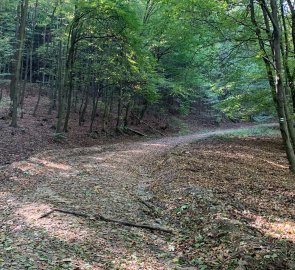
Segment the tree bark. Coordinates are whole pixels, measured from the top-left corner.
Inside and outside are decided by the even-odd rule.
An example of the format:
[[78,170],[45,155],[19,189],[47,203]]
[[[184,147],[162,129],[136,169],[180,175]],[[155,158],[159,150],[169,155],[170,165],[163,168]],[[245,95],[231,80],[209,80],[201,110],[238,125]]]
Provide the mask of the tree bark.
[[21,118],[23,118],[24,114],[24,103],[26,88],[27,79],[28,75],[29,59],[29,52],[27,51],[26,59],[25,74],[25,75],[22,87],[20,102],[21,112]]
[[20,5],[20,13],[19,24],[17,32],[17,37],[16,48],[14,56],[14,60],[12,66],[12,77],[10,85],[10,93],[12,101],[12,117],[11,126],[13,127],[17,127],[17,121],[18,101],[19,95],[18,86],[20,78],[20,74],[22,55],[24,45],[25,35],[25,30],[26,22],[28,7],[28,0],[21,0]]
[[272,11],[271,16],[272,16],[271,20],[273,25],[273,32],[274,54],[274,60],[276,79],[276,89],[278,104],[278,108],[280,127],[282,135],[286,148],[288,159],[290,164],[290,168],[293,173],[295,173],[295,158],[294,147],[293,149],[291,134],[294,127],[291,127],[292,124],[288,121],[289,117],[288,106],[288,102],[286,99],[286,95],[284,86],[281,50],[281,31],[279,23],[278,12],[278,8],[276,0],[270,0],[270,3]]
[[122,105],[122,82],[119,87],[118,99],[117,114],[116,127],[116,131],[121,132],[120,128],[121,122]]
[[59,46],[58,51],[59,49],[58,56],[58,72],[57,76],[58,86],[58,108],[57,119],[58,117],[56,128],[56,133],[61,133],[62,129],[62,124],[64,109],[63,84],[64,86],[63,80],[62,73],[63,75],[63,70],[62,51],[62,41],[59,41]]
[[80,16],[79,18],[77,12],[77,8],[75,5],[75,13],[73,21],[70,29],[69,36],[69,41],[68,43],[69,49],[67,57],[65,72],[66,83],[67,95],[67,103],[65,119],[64,124],[64,132],[68,132],[68,125],[71,111],[72,101],[73,88],[74,70],[73,71],[75,61],[76,53],[77,41],[79,37],[79,28]]
[[[282,42],[280,22],[278,16],[279,11],[276,0],[270,0],[271,8],[271,12],[269,9],[266,2],[263,0],[259,1],[264,20],[264,28],[266,32],[270,46],[272,50],[271,55],[268,55],[265,47],[264,40],[261,34],[261,30],[256,19],[254,0],[250,0],[250,5],[251,19],[260,48],[264,52],[263,60],[265,64],[267,72],[269,83],[272,90],[273,99],[275,103],[279,120],[281,134],[286,150],[286,152],[290,166],[291,171],[295,173],[295,155],[294,151],[295,135],[294,128],[291,119],[288,106],[289,106],[284,84],[284,75],[282,63]],[[273,28],[273,33],[271,34],[270,30],[269,19]]]

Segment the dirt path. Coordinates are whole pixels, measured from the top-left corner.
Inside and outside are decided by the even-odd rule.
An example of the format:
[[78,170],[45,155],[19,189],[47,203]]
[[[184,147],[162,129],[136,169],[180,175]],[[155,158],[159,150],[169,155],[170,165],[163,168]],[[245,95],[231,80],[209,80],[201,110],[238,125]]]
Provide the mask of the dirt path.
[[173,258],[169,251],[169,235],[154,233],[141,229],[124,227],[116,224],[86,220],[72,216],[56,213],[47,218],[39,219],[40,216],[55,207],[69,210],[73,210],[95,214],[99,212],[109,217],[137,222],[165,226],[166,221],[156,218],[150,214],[147,207],[137,199],[148,200],[150,195],[145,192],[145,188],[154,180],[147,174],[146,168],[150,162],[179,144],[183,144],[232,131],[232,129],[178,137],[171,137],[143,142],[115,144],[110,146],[70,149],[59,151],[49,151],[36,155],[25,161],[11,164],[3,173],[4,178],[0,183],[0,269],[6,270],[15,269],[49,269],[54,270],[67,269],[182,269],[172,265]]

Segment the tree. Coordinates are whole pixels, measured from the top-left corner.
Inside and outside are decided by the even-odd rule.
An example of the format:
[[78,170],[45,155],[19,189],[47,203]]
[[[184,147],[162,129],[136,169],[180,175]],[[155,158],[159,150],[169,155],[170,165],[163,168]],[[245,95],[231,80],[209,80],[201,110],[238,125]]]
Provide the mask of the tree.
[[[260,27],[257,20],[257,15],[255,11],[255,4],[253,0],[250,0],[251,18],[252,23],[255,28],[256,35],[261,51],[262,49],[264,62],[268,73],[270,87],[272,88],[273,98],[275,102],[279,119],[281,133],[286,149],[286,151],[290,165],[290,169],[295,173],[295,155],[294,151],[295,139],[294,126],[290,111],[290,101],[289,99],[290,95],[287,95],[288,87],[290,87],[288,75],[286,71],[288,68],[288,59],[285,59],[284,64],[282,58],[289,53],[283,49],[289,48],[283,46],[282,28],[286,31],[288,30],[281,25],[284,20],[285,13],[280,14],[277,1],[273,0],[270,1],[270,6],[263,0],[259,2],[259,6],[263,20],[263,28],[269,45],[271,49],[270,53],[267,51],[265,42],[262,36]],[[281,21],[279,18],[281,15]],[[289,42],[287,39],[285,42]]]
[[24,45],[25,37],[25,30],[28,7],[29,0],[21,0],[19,3],[18,10],[19,12],[17,20],[16,42],[14,58],[12,68],[12,76],[10,86],[10,95],[12,102],[12,119],[11,126],[17,127],[17,110],[18,106],[19,86],[21,68],[22,54]]

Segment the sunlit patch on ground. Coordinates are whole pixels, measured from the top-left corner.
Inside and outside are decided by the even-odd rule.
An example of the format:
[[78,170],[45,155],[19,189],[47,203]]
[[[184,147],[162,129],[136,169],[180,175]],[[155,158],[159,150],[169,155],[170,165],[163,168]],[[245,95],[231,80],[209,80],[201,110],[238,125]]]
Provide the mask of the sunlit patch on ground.
[[34,158],[32,158],[31,161],[36,162],[38,164],[44,165],[46,168],[51,169],[56,169],[58,170],[69,171],[74,169],[70,166],[60,163],[56,163],[46,160]]
[[268,236],[280,239],[285,239],[291,241],[295,244],[295,222],[288,220],[279,219],[275,221],[270,221],[263,217],[254,215],[252,218],[256,220],[253,222],[253,226],[261,231],[263,231]]
[[150,147],[148,146],[153,147],[167,147],[167,144],[163,143],[142,143],[143,146],[147,146]]
[[280,164],[277,163],[266,159],[261,159],[264,161],[273,166],[287,170],[285,169],[289,169],[289,166]]
[[132,254],[128,256],[122,256],[113,260],[113,263],[116,268],[114,269],[131,270],[143,269],[150,270],[156,270],[154,269],[161,270],[166,270],[167,268],[168,267],[163,264],[158,262],[159,261],[155,258],[150,257],[144,258],[140,255],[139,256],[135,253]]
[[95,233],[85,229],[80,229],[83,224],[79,219],[59,214],[54,213],[49,217],[40,219],[41,215],[50,211],[51,208],[47,205],[38,203],[31,203],[19,208],[18,209],[15,214],[22,217],[25,222],[27,226],[46,230],[48,234],[62,240],[67,241],[73,241],[78,240],[82,241],[91,235],[96,234]]
[[35,175],[43,173],[45,170],[45,168],[43,166],[36,164],[28,162],[20,162],[16,164],[15,163],[15,168],[19,169],[22,173],[26,174]]

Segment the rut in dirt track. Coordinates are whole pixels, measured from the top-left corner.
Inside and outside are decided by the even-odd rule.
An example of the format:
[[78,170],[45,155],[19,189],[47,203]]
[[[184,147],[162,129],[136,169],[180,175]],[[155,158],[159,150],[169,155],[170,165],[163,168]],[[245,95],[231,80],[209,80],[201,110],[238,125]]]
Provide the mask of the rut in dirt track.
[[[55,265],[64,257],[69,257],[77,264],[91,261],[92,269],[113,269],[112,267],[132,262],[134,254],[144,263],[143,269],[169,269],[169,262],[157,257],[163,252],[169,252],[167,240],[161,235],[154,235],[144,230],[127,228],[113,224],[100,222],[94,225],[85,220],[61,214],[55,214],[47,218],[40,220],[40,216],[53,208],[58,208],[83,211],[93,215],[99,212],[106,216],[135,222],[165,225],[165,221],[150,216],[143,211],[144,205],[134,197],[141,197],[143,201],[149,199],[150,194],[145,192],[152,180],[147,171],[148,164],[161,155],[178,145],[233,131],[229,129],[178,137],[172,137],[142,142],[122,144],[115,144],[110,146],[70,149],[59,151],[49,151],[36,155],[25,161],[14,163],[5,171],[5,181],[0,182],[0,209],[5,214],[0,217],[1,224],[5,224],[0,230],[0,234],[8,237],[15,246],[16,252],[23,261],[18,262],[18,269],[25,269],[25,265],[31,256],[35,257],[45,249],[50,253],[50,263]],[[14,261],[15,254],[3,254],[8,263],[5,269],[17,269],[9,266],[9,260]],[[86,247],[83,256],[78,252],[76,246]],[[41,251],[35,243],[43,242]],[[36,269],[40,269],[40,263],[36,258]],[[136,248],[130,247],[130,241],[135,244]],[[62,246],[59,241],[67,241]],[[113,266],[107,266],[111,261]]]

